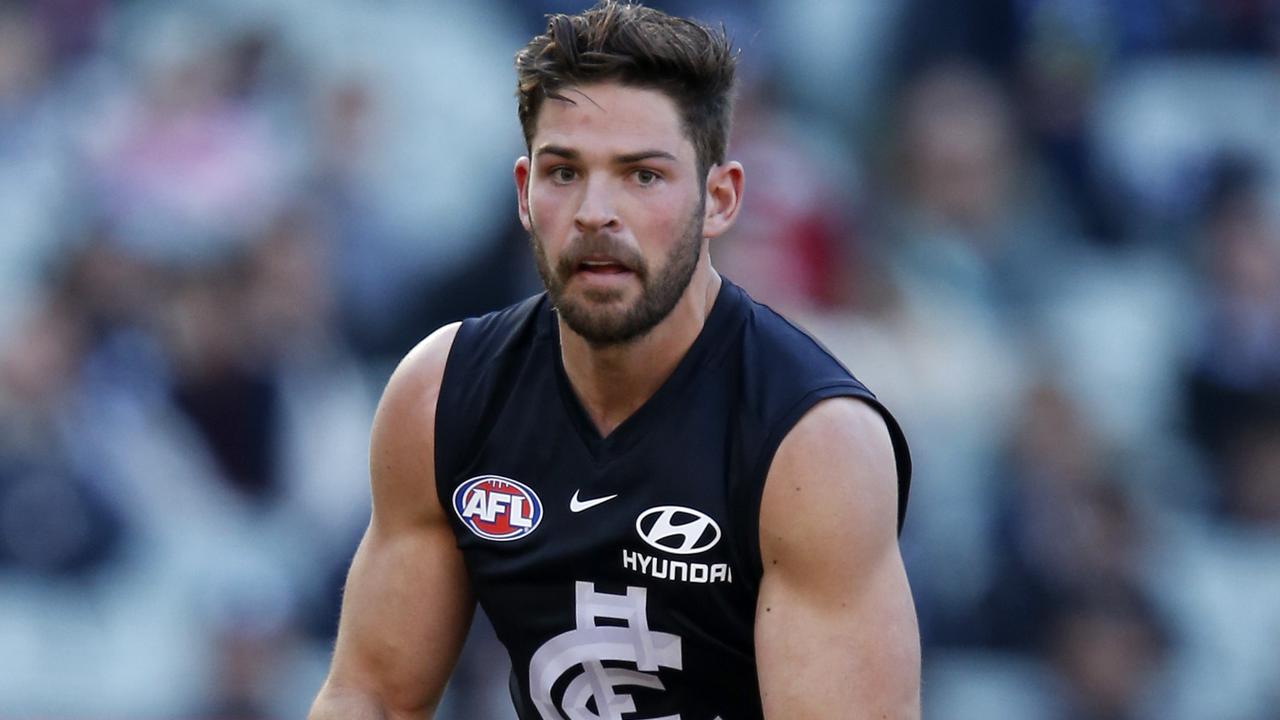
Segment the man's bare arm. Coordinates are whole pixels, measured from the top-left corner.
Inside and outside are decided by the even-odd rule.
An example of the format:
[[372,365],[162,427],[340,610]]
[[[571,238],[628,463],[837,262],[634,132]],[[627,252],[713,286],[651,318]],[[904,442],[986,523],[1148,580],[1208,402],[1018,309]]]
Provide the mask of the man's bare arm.
[[436,494],[434,466],[435,411],[444,364],[458,327],[455,323],[432,334],[407,356],[390,379],[374,420],[370,456],[373,508],[370,524],[356,552],[347,579],[335,652],[330,672],[312,708],[310,720],[394,720],[430,717],[439,701],[470,625],[474,604],[461,557]]
[[771,720],[852,719],[899,720],[920,718],[920,646],[915,611],[897,543],[897,484],[892,446],[883,419],[865,403],[848,397],[821,401],[793,428],[776,453],[767,479],[761,506],[760,541],[764,572],[758,602],[755,630],[760,683],[765,716]]

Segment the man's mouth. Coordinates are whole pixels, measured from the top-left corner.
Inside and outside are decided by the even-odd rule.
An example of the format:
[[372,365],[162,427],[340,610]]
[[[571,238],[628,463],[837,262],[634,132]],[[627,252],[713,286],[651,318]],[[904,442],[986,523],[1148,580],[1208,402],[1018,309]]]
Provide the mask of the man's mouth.
[[595,274],[619,274],[632,272],[629,268],[617,261],[601,259],[591,259],[580,262],[577,266],[576,271]]

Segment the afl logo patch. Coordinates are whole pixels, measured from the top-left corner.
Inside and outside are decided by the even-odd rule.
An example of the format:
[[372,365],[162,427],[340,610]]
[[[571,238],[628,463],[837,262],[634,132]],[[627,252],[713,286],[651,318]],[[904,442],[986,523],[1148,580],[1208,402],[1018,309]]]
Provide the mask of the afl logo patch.
[[525,484],[502,476],[486,475],[467,480],[455,489],[452,500],[453,507],[460,520],[476,535],[485,539],[497,541],[512,541],[530,534],[536,529],[542,518],[543,510],[541,502],[535,492]]
[[659,506],[645,511],[636,520],[636,532],[650,546],[673,554],[684,555],[701,553],[715,546],[721,537],[721,531],[717,523],[706,514],[690,508],[678,506]]

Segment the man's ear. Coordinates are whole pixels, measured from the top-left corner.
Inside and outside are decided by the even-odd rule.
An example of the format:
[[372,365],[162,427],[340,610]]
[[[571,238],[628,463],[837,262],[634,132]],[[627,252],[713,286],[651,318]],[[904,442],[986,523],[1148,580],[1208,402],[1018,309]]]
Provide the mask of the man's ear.
[[744,170],[739,162],[731,161],[714,166],[709,169],[706,180],[706,200],[703,231],[704,237],[713,238],[725,233],[733,224],[740,208],[744,186]]
[[517,192],[518,213],[522,225],[526,231],[532,231],[532,227],[529,206],[528,186],[531,172],[531,160],[526,156],[522,156],[516,161],[513,171],[513,175]]

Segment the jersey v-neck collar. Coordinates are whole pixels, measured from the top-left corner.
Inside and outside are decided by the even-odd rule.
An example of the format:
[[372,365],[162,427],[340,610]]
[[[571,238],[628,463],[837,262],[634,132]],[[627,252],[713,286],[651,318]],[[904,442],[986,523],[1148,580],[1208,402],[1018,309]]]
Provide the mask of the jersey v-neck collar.
[[543,321],[550,341],[546,343],[547,351],[552,353],[558,391],[570,423],[592,457],[599,463],[608,462],[626,453],[656,424],[683,395],[682,391],[713,348],[721,345],[732,324],[733,308],[739,305],[736,286],[722,276],[721,285],[711,310],[695,340],[670,375],[644,403],[606,436],[602,436],[573,389],[563,363],[556,313],[549,302],[545,304]]

